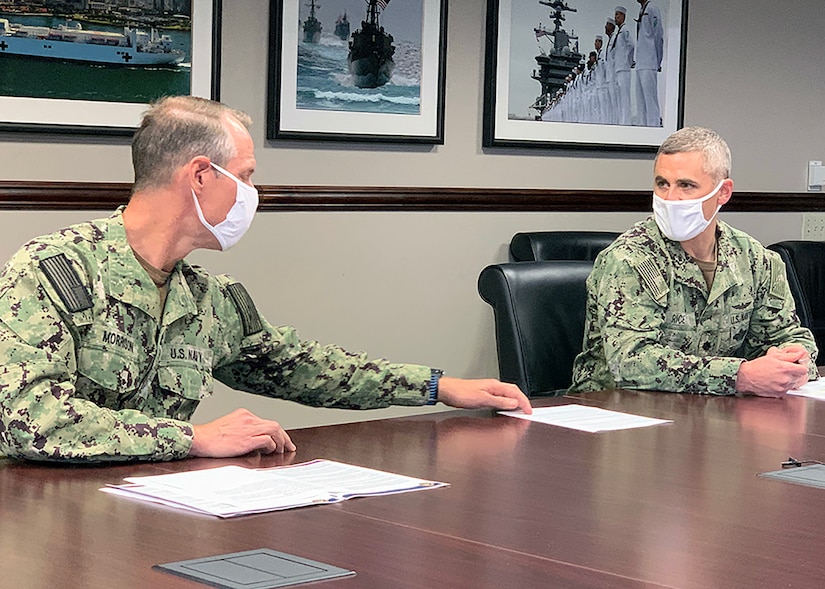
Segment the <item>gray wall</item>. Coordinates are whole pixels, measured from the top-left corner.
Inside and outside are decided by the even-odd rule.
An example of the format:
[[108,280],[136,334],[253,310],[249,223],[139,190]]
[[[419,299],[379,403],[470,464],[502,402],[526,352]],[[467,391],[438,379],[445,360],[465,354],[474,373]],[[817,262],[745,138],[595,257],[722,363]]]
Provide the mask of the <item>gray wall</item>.
[[[216,272],[229,272],[243,281],[270,322],[294,324],[303,336],[394,359],[443,367],[450,375],[481,377],[497,375],[491,311],[476,295],[476,278],[484,265],[506,260],[505,245],[514,232],[534,229],[625,229],[643,214],[316,212],[259,214],[247,238],[228,253],[198,252],[190,258]],[[257,184],[362,186],[368,168],[370,186],[536,187],[586,189],[648,189],[651,184],[651,157],[616,154],[571,155],[561,150],[483,150],[481,130],[485,3],[480,0],[450,0],[445,144],[431,149],[265,141],[268,0],[227,1],[224,16],[222,100],[253,115],[258,164]],[[748,191],[804,192],[808,159],[825,160],[825,119],[821,116],[825,70],[811,54],[825,22],[825,4],[820,0],[799,0],[781,13],[769,0],[690,1],[685,123],[712,126],[728,140],[733,151],[735,188]],[[132,181],[128,144],[120,140],[82,143],[20,135],[0,137],[0,180]],[[196,422],[211,419],[241,404],[290,428],[411,412],[408,408],[363,413],[302,408],[290,403],[261,399],[222,388],[197,411]],[[86,212],[0,213],[0,258],[5,259],[29,237],[90,217]],[[736,213],[722,217],[767,243],[801,237],[802,214]]]

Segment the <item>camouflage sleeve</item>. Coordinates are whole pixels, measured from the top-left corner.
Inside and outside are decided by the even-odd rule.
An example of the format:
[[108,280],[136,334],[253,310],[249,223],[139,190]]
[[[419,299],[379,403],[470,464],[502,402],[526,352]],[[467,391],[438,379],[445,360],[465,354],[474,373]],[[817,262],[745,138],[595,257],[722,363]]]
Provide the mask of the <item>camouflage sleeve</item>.
[[[214,370],[215,377],[226,385],[239,390],[295,401],[309,406],[354,409],[382,408],[391,405],[422,405],[427,402],[430,367],[369,359],[366,354],[349,352],[339,347],[300,339],[295,329],[288,327],[272,327],[257,311],[253,311],[260,327],[257,332],[249,334],[236,306],[228,296],[216,304],[223,305],[221,316],[228,318],[221,331],[230,338],[225,345],[230,351],[226,360]],[[225,286],[227,277],[219,277]]]
[[818,379],[818,374],[815,362],[818,352],[813,334],[800,324],[788,283],[785,266],[780,257],[774,252],[766,250],[766,257],[758,261],[757,273],[760,280],[758,288],[760,299],[755,305],[744,347],[745,358],[751,359],[763,356],[771,346],[782,347],[793,344],[801,345],[809,352],[812,361],[809,365],[809,380]]
[[76,377],[75,334],[78,328],[73,319],[48,293],[52,291],[39,274],[35,263],[18,258],[18,265],[11,261],[3,272],[0,293],[0,356],[3,360],[0,370],[0,454],[23,459],[59,461],[167,460],[187,456],[193,433],[190,424],[170,419],[155,419],[135,410],[114,411],[80,397],[75,389]]
[[662,283],[657,286],[646,283],[635,266],[622,256],[613,256],[604,260],[598,279],[591,286],[597,289],[596,298],[606,363],[617,388],[712,394],[734,394],[736,378],[742,358],[709,356],[704,357],[685,353],[666,344],[663,329],[666,317],[667,285]]

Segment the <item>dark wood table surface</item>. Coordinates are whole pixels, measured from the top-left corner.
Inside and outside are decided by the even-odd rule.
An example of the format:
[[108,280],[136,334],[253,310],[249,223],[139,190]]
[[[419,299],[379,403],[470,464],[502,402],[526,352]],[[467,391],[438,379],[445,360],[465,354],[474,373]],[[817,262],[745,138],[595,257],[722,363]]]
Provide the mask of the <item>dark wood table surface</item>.
[[[654,588],[820,588],[825,586],[825,490],[760,478],[758,473],[776,470],[790,456],[825,461],[825,403],[797,397],[784,399],[728,398],[618,391],[536,401],[536,406],[575,402],[674,421],[670,425],[592,434],[495,415],[490,412],[451,412],[291,431],[299,451],[285,456],[250,456],[229,460],[190,459],[171,463],[69,467],[0,460],[0,588],[195,588],[204,586],[151,568],[155,564],[266,547],[357,571],[357,576],[317,583],[329,588]],[[447,488],[222,520],[105,494],[97,489],[128,476],[238,464],[256,468],[295,463],[326,458],[452,484]]]

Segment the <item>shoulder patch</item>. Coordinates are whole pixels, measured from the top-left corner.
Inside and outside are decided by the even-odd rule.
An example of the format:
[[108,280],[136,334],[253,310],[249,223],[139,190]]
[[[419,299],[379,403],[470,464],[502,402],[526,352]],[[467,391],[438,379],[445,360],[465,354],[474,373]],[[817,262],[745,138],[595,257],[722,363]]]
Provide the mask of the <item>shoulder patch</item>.
[[771,280],[769,296],[782,298],[784,295],[786,278],[785,269],[781,261],[771,256],[770,260]]
[[648,258],[641,261],[636,267],[640,277],[641,281],[645,288],[654,299],[658,301],[665,297],[669,290],[669,288],[661,272],[656,265],[651,259]]
[[39,266],[57,293],[69,312],[73,313],[92,308],[93,304],[87,288],[82,282],[66,256],[62,253],[39,261]]
[[771,277],[767,304],[773,308],[780,308],[784,305],[787,286],[787,277],[784,265],[781,259],[777,255],[769,257]]
[[245,337],[264,330],[256,308],[250,296],[243,285],[238,283],[227,284],[227,289],[240,316],[242,323]]

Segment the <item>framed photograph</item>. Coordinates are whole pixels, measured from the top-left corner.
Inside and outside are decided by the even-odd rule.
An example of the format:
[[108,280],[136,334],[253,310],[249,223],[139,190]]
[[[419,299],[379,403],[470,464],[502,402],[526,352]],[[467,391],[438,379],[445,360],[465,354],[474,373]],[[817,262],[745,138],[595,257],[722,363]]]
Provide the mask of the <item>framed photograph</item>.
[[488,0],[483,137],[484,146],[545,146],[644,151],[655,150],[667,136],[682,126],[687,10],[687,0]]
[[297,139],[432,143],[443,143],[443,127],[447,0],[270,0],[269,90],[267,135],[269,139]]
[[[0,9],[0,131],[32,131],[98,134],[132,134],[149,102],[166,95],[191,95],[218,99],[221,0],[191,0],[185,2],[99,3],[87,3],[91,8],[66,11],[68,3],[43,3],[36,12],[34,3],[17,5],[6,3]],[[159,3],[170,9],[158,10]]]

